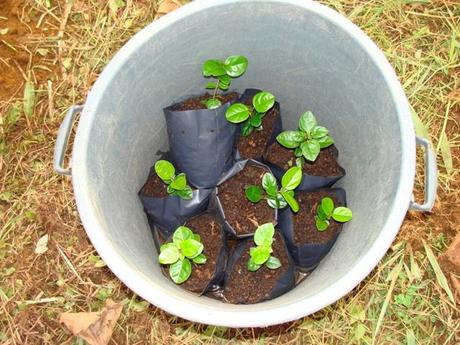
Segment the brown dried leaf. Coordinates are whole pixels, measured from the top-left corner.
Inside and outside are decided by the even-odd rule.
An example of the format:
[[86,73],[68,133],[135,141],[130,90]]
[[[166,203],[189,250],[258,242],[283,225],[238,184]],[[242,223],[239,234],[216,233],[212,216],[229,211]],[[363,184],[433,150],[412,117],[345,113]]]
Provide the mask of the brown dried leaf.
[[182,6],[182,4],[177,0],[164,0],[159,6],[155,19],[160,18],[160,17],[173,11]]
[[61,313],[59,321],[62,323],[76,336],[80,337],[86,341],[90,345],[108,345],[117,321],[120,316],[123,306],[108,299],[105,306],[101,311],[97,312]]

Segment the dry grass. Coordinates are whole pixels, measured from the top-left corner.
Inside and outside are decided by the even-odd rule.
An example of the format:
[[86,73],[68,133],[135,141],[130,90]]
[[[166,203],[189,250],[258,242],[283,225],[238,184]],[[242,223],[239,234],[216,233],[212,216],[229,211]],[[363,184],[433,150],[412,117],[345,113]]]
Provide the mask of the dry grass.
[[[101,70],[118,48],[130,37],[155,17],[156,2],[152,0],[125,0],[125,6],[116,10],[108,5],[117,2],[98,0],[77,0],[67,3],[63,0],[28,0],[24,2],[4,0],[0,7],[0,29],[18,27],[19,33],[0,34],[0,108],[1,117],[0,160],[0,344],[84,344],[73,337],[56,321],[61,311],[96,311],[108,296],[126,304],[110,344],[401,344],[458,344],[460,340],[459,308],[450,300],[434,257],[427,258],[427,247],[438,257],[459,230],[460,84],[460,4],[458,0],[331,0],[323,2],[341,12],[366,31],[384,51],[400,77],[414,110],[419,132],[430,136],[439,154],[441,192],[434,215],[409,214],[396,243],[379,266],[352,294],[320,312],[291,324],[265,329],[228,330],[190,323],[173,317],[139,300],[105,268],[87,239],[77,214],[69,180],[55,175],[52,168],[52,152],[57,129],[69,105],[83,102],[90,87]],[[23,91],[27,79],[36,88],[36,103],[29,118],[23,112]],[[49,235],[48,251],[40,256],[34,253],[36,242],[44,233]],[[17,8],[12,15],[9,6],[14,2]]]

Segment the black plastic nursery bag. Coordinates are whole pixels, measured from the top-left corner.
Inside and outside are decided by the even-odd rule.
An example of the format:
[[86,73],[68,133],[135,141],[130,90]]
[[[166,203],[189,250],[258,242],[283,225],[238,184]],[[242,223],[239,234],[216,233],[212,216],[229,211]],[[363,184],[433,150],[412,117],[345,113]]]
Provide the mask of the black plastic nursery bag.
[[233,163],[235,140],[235,135],[237,130],[237,126],[227,121],[225,115],[227,109],[234,102],[228,102],[216,109],[201,109],[195,110],[175,111],[173,106],[164,109],[169,139],[170,151],[175,165],[178,169],[186,174],[189,181],[198,188],[210,188],[215,186],[221,177],[223,173],[231,167]]
[[[278,228],[284,236],[289,251],[299,271],[306,272],[311,272],[331,249],[333,246],[341,231],[342,225],[340,226],[340,230],[335,237],[326,243],[305,243],[301,245],[296,245],[294,241],[294,234],[293,215],[291,209],[285,209],[279,213],[278,220]],[[345,190],[338,188],[328,189],[328,192],[336,196],[340,201],[343,206],[346,206],[346,195]]]

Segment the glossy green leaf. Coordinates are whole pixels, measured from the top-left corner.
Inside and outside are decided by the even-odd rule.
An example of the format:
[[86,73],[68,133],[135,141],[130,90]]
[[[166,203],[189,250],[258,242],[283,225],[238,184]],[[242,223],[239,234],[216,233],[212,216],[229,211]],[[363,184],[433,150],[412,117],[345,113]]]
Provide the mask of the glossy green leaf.
[[326,148],[334,144],[334,142],[333,138],[328,135],[326,136],[321,138],[317,140],[319,144],[321,149]]
[[215,109],[221,106],[222,104],[222,103],[219,99],[213,98],[206,100],[203,102],[209,110],[210,109]]
[[266,112],[274,106],[275,102],[275,96],[272,94],[268,92],[263,91],[256,94],[253,98],[252,102],[255,110],[260,113],[264,113]]
[[246,121],[241,127],[241,135],[245,137],[251,134],[254,128],[251,124],[250,121]]
[[259,226],[256,230],[254,234],[254,241],[258,247],[259,246],[271,247],[271,246],[273,242],[273,238],[275,231],[275,229],[273,223],[266,223],[264,224]]
[[246,57],[237,55],[235,56],[230,56],[226,59],[224,64],[224,68],[227,74],[232,77],[238,77],[245,73],[247,69],[248,65],[248,60]]
[[329,132],[327,128],[322,126],[315,126],[310,133],[311,137],[314,139],[319,139],[324,137],[328,135]]
[[273,174],[269,173],[265,173],[263,176],[262,181],[262,186],[266,192],[268,196],[276,196],[277,190],[278,190],[277,181]]
[[253,203],[258,203],[262,198],[262,189],[258,186],[254,185],[250,185],[245,188],[245,192],[247,199]]
[[205,88],[208,89],[215,89],[217,87],[217,83],[213,82],[210,82],[206,84]]
[[176,190],[183,190],[185,189],[187,185],[187,181],[186,176],[184,173],[181,173],[177,175],[170,184],[171,187]]
[[165,160],[158,160],[155,164],[154,168],[156,173],[160,178],[162,180],[167,183],[170,183],[173,178],[174,178],[175,174],[175,169],[173,165],[169,162]]
[[319,204],[317,210],[317,217],[322,220],[327,220],[331,217],[330,215],[329,217],[323,209],[321,205],[322,204]]
[[229,89],[229,85],[219,83],[219,89],[223,91],[225,91]]
[[222,84],[228,86],[231,84],[231,80],[232,80],[230,76],[226,75],[221,75],[223,76],[218,77],[219,81],[219,84]]
[[282,265],[279,259],[273,256],[269,256],[271,257],[267,260],[266,265],[269,269],[276,269],[282,266]]
[[309,161],[314,162],[318,156],[320,152],[320,145],[317,140],[313,139],[302,143],[300,147],[302,151],[304,158],[308,160]]
[[191,187],[190,186],[186,186],[183,190],[175,190],[172,194],[176,195],[185,200],[191,200],[193,197],[193,191]]
[[283,197],[280,193],[277,193],[276,197],[271,197],[270,195],[267,199],[267,202],[270,207],[277,209],[282,209],[286,207],[287,205],[287,203]]
[[234,123],[240,123],[248,119],[250,114],[249,108],[245,105],[241,103],[235,103],[228,108],[226,112],[226,118],[229,122]]
[[271,249],[268,247],[262,246],[258,246],[250,249],[250,255],[255,264],[261,265],[262,264],[266,262],[269,258],[271,253]]
[[293,212],[296,213],[299,211],[299,205],[295,198],[290,195],[289,193],[285,192],[281,192],[281,194],[287,203],[290,207]]
[[180,247],[183,254],[185,256],[188,258],[192,259],[197,256],[201,254],[204,248],[203,243],[199,242],[192,238],[188,238],[180,243]]
[[283,146],[290,149],[297,148],[302,142],[306,140],[306,136],[303,132],[299,131],[284,131],[277,136],[277,141]]
[[203,254],[201,254],[197,256],[192,259],[193,263],[198,264],[205,264],[207,260],[207,257]]
[[203,65],[203,75],[206,77],[211,77],[209,76],[218,77],[224,75],[227,73],[224,67],[224,63],[222,61],[218,60],[207,60]]
[[25,85],[23,103],[23,107],[25,115],[29,118],[31,118],[33,114],[36,101],[36,95],[34,86],[33,82],[29,81],[27,81]]
[[317,217],[315,220],[316,227],[318,231],[324,231],[328,228],[329,224],[329,222],[328,220],[324,220]]
[[301,115],[299,122],[299,128],[303,131],[308,133],[308,132],[312,131],[315,126],[317,126],[317,121],[315,117],[311,111],[308,111]]
[[172,245],[164,247],[162,247],[159,256],[159,263],[162,264],[172,264],[179,260],[180,256],[179,250],[178,249],[176,245],[172,244]]
[[336,208],[335,208],[332,214],[332,217],[335,221],[344,223],[350,221],[352,218],[352,212],[349,208],[345,207],[338,207]]
[[257,127],[261,126],[262,122],[262,117],[263,117],[261,113],[256,113],[255,115],[251,117],[250,122],[251,126],[256,127]]
[[329,218],[331,217],[335,207],[333,199],[329,197],[326,197],[321,200],[321,207],[325,214],[327,218]]
[[248,270],[254,272],[258,270],[261,266],[261,265],[256,264],[252,258],[251,257],[248,261],[247,266]]
[[294,152],[296,157],[302,157],[303,155],[302,151],[300,147],[296,147]]
[[189,259],[185,258],[184,260],[180,260],[176,262],[169,267],[169,273],[171,278],[176,284],[180,284],[184,282],[190,277],[192,270],[191,264]]
[[301,182],[302,178],[302,171],[300,167],[294,166],[287,170],[285,174],[283,176],[281,182],[282,187],[287,190],[293,190],[298,187],[298,186]]
[[193,232],[188,227],[184,226],[179,226],[175,231],[173,235],[173,241],[176,245],[180,246],[181,243],[185,240],[191,238],[193,238]]

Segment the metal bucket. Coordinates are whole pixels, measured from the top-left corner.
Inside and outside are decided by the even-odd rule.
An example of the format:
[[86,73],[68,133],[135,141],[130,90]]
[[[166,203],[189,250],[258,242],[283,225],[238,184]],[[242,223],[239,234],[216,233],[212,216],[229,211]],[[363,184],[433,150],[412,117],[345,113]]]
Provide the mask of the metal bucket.
[[[56,143],[55,166],[58,173],[71,175],[79,213],[88,235],[100,255],[114,273],[137,294],[158,307],[183,318],[202,323],[234,327],[264,326],[282,323],[308,315],[338,300],[361,282],[378,263],[392,243],[409,208],[426,211],[432,207],[436,190],[436,167],[434,155],[427,140],[419,139],[426,152],[426,194],[423,206],[411,201],[415,171],[416,139],[407,100],[392,68],[376,45],[358,28],[341,15],[315,2],[304,0],[197,0],[153,23],[137,34],[119,51],[100,76],[91,91],[84,107],[73,107],[64,120]],[[205,84],[200,71],[203,61],[210,58],[223,58],[232,54],[246,55],[250,62],[248,72],[232,85],[241,91],[249,87],[263,88],[275,94],[281,105],[284,127],[295,129],[300,114],[308,109],[314,112],[322,124],[329,128],[340,151],[339,163],[346,169],[348,175],[337,184],[347,191],[349,207],[354,211],[354,220],[348,224],[330,252],[312,274],[292,291],[276,299],[254,305],[230,305],[205,297],[198,297],[176,286],[161,274],[153,239],[137,193],[145,181],[159,150],[168,150],[168,141],[162,109],[187,95],[199,93]],[[70,169],[63,166],[65,148],[75,114],[82,111],[74,144]]]

